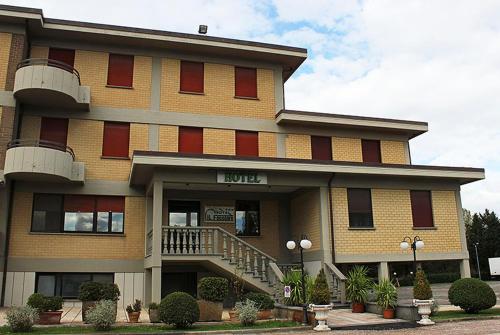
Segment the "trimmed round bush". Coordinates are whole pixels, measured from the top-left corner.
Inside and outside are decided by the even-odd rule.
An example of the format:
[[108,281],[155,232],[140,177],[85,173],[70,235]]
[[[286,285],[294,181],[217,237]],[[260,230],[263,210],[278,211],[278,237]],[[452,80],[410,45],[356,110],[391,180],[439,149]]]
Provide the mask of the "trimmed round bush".
[[63,305],[63,301],[62,297],[58,296],[46,296],[40,293],[34,293],[28,298],[27,305],[36,309],[39,313],[41,312],[56,311],[61,310]]
[[245,294],[242,300],[244,301],[249,300],[255,302],[259,310],[269,310],[274,308],[274,302],[272,298],[267,294],[263,293],[251,292],[246,294]]
[[173,292],[160,301],[159,314],[160,320],[164,323],[173,325],[177,328],[187,328],[199,320],[200,313],[198,304],[195,298],[184,292]]
[[102,288],[102,284],[97,282],[93,282],[89,281],[90,282],[85,282],[80,285],[78,299],[82,301],[96,301],[101,300],[102,292],[101,294]]
[[492,288],[487,283],[475,278],[464,278],[456,281],[452,284],[448,292],[448,298],[451,304],[458,306],[467,313],[475,314],[482,310],[488,309],[492,307],[496,304],[496,296]]
[[220,302],[224,300],[228,293],[228,280],[224,278],[218,277],[204,277],[199,281],[198,286],[198,290],[200,298],[204,300],[215,302]]
[[120,291],[116,283],[102,283],[101,286],[101,295],[100,300],[108,300],[116,302],[119,299],[120,295]]

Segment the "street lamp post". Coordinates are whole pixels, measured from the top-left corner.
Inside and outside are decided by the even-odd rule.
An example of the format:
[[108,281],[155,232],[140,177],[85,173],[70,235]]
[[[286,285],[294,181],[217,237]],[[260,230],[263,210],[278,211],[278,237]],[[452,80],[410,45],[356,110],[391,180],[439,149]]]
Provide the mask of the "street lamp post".
[[405,236],[400,244],[400,248],[403,250],[407,250],[411,245],[411,248],[413,252],[413,273],[416,274],[416,250],[422,249],[424,247],[424,243],[420,238],[419,236],[415,236],[413,239],[407,236],[406,237]]
[[[306,288],[304,267],[303,250],[311,249],[312,243],[304,234],[299,243],[300,258],[301,270],[302,285],[303,301],[303,325],[308,325],[307,315]],[[297,246],[297,242],[291,240],[286,243],[287,249],[292,250]]]
[[474,244],[476,256],[476,260],[478,275],[478,276],[481,281],[481,272],[480,268],[478,252],[478,248],[479,242],[475,242]]

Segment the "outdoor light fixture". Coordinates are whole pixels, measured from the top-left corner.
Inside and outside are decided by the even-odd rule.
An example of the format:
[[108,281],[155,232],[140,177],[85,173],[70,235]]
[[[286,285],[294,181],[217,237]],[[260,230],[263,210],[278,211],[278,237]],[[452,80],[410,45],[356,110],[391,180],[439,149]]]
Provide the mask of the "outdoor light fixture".
[[208,28],[208,26],[206,25],[199,25],[199,28],[198,33],[201,34],[207,34]]
[[[308,325],[307,318],[307,304],[305,282],[304,260],[303,259],[303,250],[309,250],[312,246],[312,241],[308,240],[306,235],[302,235],[299,244],[298,242],[300,254],[301,276],[303,303],[303,320],[302,325]],[[286,243],[287,249],[292,250],[296,249],[297,244],[295,241],[291,240]]]
[[413,239],[407,236],[406,237],[405,236],[400,244],[400,248],[404,251],[411,247],[411,248],[413,252],[413,269],[415,273],[416,271],[416,250],[420,250],[424,247],[424,243],[420,238],[419,236],[415,236]]

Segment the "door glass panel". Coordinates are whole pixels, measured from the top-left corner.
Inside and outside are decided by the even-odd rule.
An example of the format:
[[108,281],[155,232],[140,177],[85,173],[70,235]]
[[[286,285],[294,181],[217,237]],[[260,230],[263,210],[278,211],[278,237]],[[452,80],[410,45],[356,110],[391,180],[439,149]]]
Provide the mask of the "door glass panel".
[[171,213],[173,212],[169,213],[169,225],[172,226],[181,226],[183,227],[187,225],[187,213]]
[[190,216],[191,227],[195,227],[198,226],[198,213],[196,212],[192,212],[191,211]]

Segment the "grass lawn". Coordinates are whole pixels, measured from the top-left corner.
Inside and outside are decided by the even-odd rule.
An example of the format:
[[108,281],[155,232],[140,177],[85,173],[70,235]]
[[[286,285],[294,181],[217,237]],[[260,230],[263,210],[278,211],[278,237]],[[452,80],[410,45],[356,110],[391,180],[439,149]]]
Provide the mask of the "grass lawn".
[[[113,327],[111,331],[107,332],[99,332],[104,334],[115,333],[127,334],[142,333],[162,333],[167,332],[206,331],[252,329],[283,328],[300,326],[299,323],[288,321],[268,321],[256,323],[254,326],[249,327],[245,327],[237,323],[229,323],[209,325],[195,325],[187,329],[181,330],[175,330],[173,327],[160,324],[158,325],[137,325],[117,326]],[[51,327],[35,327],[33,332],[25,334],[74,334],[96,333],[93,327],[85,326],[55,326]],[[12,333],[8,327],[0,327],[0,334],[23,334],[25,333]]]
[[437,313],[437,315],[430,317],[435,321],[452,319],[473,318],[480,318],[496,316],[500,316],[500,308],[493,308],[486,310],[482,311],[477,314],[468,314],[461,310],[457,311],[442,311]]

